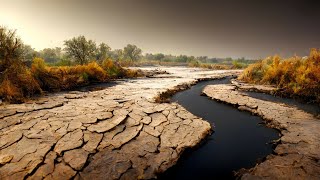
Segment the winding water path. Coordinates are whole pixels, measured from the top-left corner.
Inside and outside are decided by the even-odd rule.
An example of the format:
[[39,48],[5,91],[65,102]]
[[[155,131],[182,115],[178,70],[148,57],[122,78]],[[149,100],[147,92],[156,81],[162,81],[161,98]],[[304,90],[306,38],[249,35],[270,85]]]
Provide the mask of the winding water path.
[[195,115],[207,120],[214,125],[214,133],[209,137],[207,141],[194,151],[186,152],[176,165],[167,171],[160,179],[211,179],[215,178],[234,179],[233,171],[243,168],[253,167],[258,160],[263,158],[272,153],[272,145],[270,142],[279,138],[279,131],[260,125],[262,121],[261,117],[254,116],[249,113],[240,111],[231,106],[211,100],[204,96],[200,96],[202,90],[206,85],[217,84],[224,84],[229,83],[230,79],[226,78],[221,80],[205,81],[199,83],[187,90],[178,93],[172,97],[172,101],[177,102]]

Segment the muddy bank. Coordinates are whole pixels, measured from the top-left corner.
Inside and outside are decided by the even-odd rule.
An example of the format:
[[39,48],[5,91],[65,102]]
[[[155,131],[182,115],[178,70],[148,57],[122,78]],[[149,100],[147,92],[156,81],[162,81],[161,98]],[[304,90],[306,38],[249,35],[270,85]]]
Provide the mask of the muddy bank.
[[201,78],[216,78],[235,74],[240,71],[204,71],[194,68],[182,68],[162,68],[168,72],[170,77],[158,77],[120,81],[115,85],[102,90],[87,92],[77,91],[53,94],[23,104],[13,105],[0,105],[0,136],[1,140],[0,149],[0,179],[67,179],[71,178],[82,179],[134,179],[138,178],[147,179],[156,177],[156,174],[161,173],[176,163],[184,149],[195,146],[210,133],[211,127],[209,123],[192,114],[176,103],[155,103],[154,99],[158,94],[174,88],[178,85],[192,83]]
[[287,105],[253,98],[237,90],[236,86],[230,85],[209,85],[203,91],[203,93],[215,100],[224,102],[232,105],[238,108],[238,109],[251,112],[260,116],[264,119],[269,127],[275,128],[281,131],[282,136],[279,141],[279,143],[275,149],[274,154],[268,156],[266,160],[258,164],[242,176],[243,179],[261,178],[274,179],[319,179],[320,175],[320,168],[319,164],[320,156],[320,135],[319,131],[320,127],[320,121],[311,114]]

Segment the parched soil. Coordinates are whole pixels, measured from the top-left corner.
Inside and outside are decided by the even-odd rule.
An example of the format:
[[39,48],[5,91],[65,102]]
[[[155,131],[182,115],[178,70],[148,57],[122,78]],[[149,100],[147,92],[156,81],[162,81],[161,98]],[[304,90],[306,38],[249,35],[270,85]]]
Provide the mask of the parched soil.
[[90,92],[64,92],[42,97],[24,104],[8,105],[0,105],[0,179],[137,179],[146,179],[155,178],[157,174],[164,171],[176,163],[184,149],[194,147],[212,131],[209,123],[195,116],[176,103],[156,103],[154,99],[159,94],[177,87],[182,84],[191,84],[202,78],[219,78],[239,73],[239,71],[204,71],[200,69],[188,68],[161,68],[170,73],[165,77],[158,77],[120,81],[116,85],[102,90]]
[[[242,179],[320,179],[320,119],[318,119],[312,115],[296,108],[283,104],[261,100],[250,97],[243,93],[237,90],[241,85],[237,84],[237,87],[233,85],[211,85],[204,88],[203,93],[212,99],[236,106],[240,110],[249,111],[262,117],[266,122],[268,126],[275,128],[281,131],[282,136],[278,144],[275,149],[274,154],[267,156],[266,160],[258,164],[253,168],[243,174]],[[251,88],[269,90],[271,87],[263,88],[259,87],[249,87]],[[243,132],[247,134],[251,132]]]

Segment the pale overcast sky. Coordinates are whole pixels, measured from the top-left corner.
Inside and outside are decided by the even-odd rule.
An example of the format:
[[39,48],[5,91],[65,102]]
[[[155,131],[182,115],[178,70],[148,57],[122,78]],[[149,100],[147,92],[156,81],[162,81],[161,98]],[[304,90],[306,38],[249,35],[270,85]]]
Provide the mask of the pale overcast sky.
[[62,46],[64,40],[80,35],[84,35],[98,43],[105,42],[114,49],[122,48],[129,43],[135,44],[142,49],[144,53],[149,52],[153,53],[162,52],[168,54],[206,55],[210,57],[241,57],[260,58],[276,54],[287,56],[295,54],[303,56],[308,54],[310,47],[320,48],[320,3],[316,0],[207,0],[112,0],[87,0],[0,0],[0,24],[17,30],[18,35],[28,44],[38,50],[48,47]]

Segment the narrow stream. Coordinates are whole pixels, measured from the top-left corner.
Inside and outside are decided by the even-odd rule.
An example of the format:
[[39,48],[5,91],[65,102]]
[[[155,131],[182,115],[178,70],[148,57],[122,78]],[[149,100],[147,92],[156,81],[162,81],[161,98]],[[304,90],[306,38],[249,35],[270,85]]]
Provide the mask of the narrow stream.
[[272,153],[273,149],[270,142],[279,138],[279,131],[258,124],[264,121],[260,117],[254,116],[247,112],[242,112],[231,106],[211,100],[208,97],[200,96],[202,90],[206,85],[219,84],[224,84],[229,83],[230,78],[225,79],[200,82],[189,89],[178,93],[172,97],[172,101],[178,103],[194,114],[210,122],[214,127],[214,133],[199,147],[195,150],[186,151],[179,160],[177,164],[169,169],[158,178],[163,179],[212,179],[216,178],[221,179],[235,179],[233,172],[242,168],[249,168],[254,166],[258,160],[263,158]]

